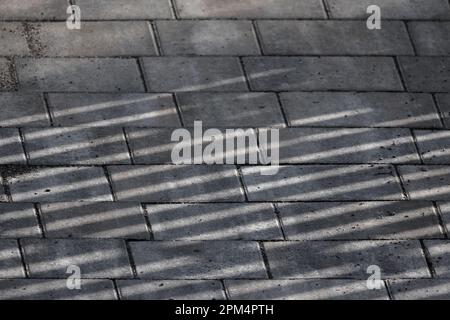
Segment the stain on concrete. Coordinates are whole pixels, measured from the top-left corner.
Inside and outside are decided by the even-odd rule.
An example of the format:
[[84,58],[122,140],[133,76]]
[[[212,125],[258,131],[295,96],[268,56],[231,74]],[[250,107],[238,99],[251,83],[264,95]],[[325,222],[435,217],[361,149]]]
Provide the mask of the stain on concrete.
[[6,63],[0,64],[0,90],[9,91],[16,91],[17,89],[17,81],[14,63],[12,58],[7,58],[5,59]]
[[8,180],[16,178],[24,174],[30,173],[38,169],[39,167],[34,166],[18,165],[4,165],[0,167],[0,173],[3,179],[8,182]]
[[37,57],[41,57],[45,56],[46,46],[42,44],[41,40],[40,39],[40,32],[41,24],[39,23],[30,23],[24,22],[23,25],[23,35],[25,38],[29,49],[32,56]]

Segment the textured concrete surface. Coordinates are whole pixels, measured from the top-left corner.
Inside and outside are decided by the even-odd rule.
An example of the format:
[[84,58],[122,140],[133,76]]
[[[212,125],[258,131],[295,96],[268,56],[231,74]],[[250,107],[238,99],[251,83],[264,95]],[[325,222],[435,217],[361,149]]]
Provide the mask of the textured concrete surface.
[[[34,42],[34,47],[30,47],[40,56],[63,57],[127,56],[150,55],[156,54],[156,48],[153,33],[146,22],[120,21],[113,21],[111,22],[87,22],[83,24],[84,32],[74,32],[66,27],[65,22],[45,23],[28,23],[20,40],[22,41],[27,37],[32,38]],[[11,23],[4,23],[6,27],[11,26]]]
[[218,203],[214,204],[170,204],[166,205],[158,204],[146,206],[153,233],[156,240],[273,240],[280,240],[283,238],[278,225],[276,216],[272,207],[268,203],[256,204],[249,204]]
[[66,279],[2,279],[0,282],[0,299],[3,300],[113,300],[117,298],[112,281],[100,279],[82,279],[81,282],[80,290],[67,290]]
[[144,88],[140,77],[137,62],[131,59],[120,59],[116,58],[106,59],[94,58],[90,59],[74,58],[67,59],[57,58],[44,58],[38,59],[22,58],[16,60],[17,75],[20,80],[20,89],[27,91],[87,91],[100,92],[135,91],[142,92]]
[[30,276],[38,278],[66,278],[67,266],[75,265],[79,266],[82,271],[82,278],[124,278],[131,277],[132,273],[127,254],[125,244],[122,240],[109,239],[105,240],[77,239],[78,240],[62,239],[53,240],[29,239],[21,240],[23,249],[24,257],[29,268],[28,269]]
[[226,298],[220,281],[208,280],[165,280],[161,281],[149,280],[118,280],[117,283],[121,297],[125,300],[202,300],[222,300]]
[[319,241],[303,242],[289,241],[268,243],[264,244],[272,273],[275,278],[348,278],[365,279],[367,274],[365,266],[378,265],[383,271],[382,278],[414,278],[429,277],[429,271],[419,241],[390,241],[383,240],[379,241]]
[[167,55],[248,55],[259,54],[260,50],[250,21],[157,21],[156,26],[160,36],[161,46],[161,51]]
[[136,264],[136,271],[138,276],[143,278],[158,279],[215,279],[219,278],[223,279],[232,278],[241,279],[245,278],[258,279],[267,277],[265,267],[258,243],[254,241],[214,241],[166,242],[155,241],[151,242],[131,242],[130,245],[132,255]]
[[50,93],[48,96],[48,103],[50,115],[55,126],[106,127],[108,126],[117,127],[125,126],[130,127],[176,127],[180,126],[180,122],[177,112],[174,100],[170,94],[160,94],[132,93],[128,94],[94,93],[90,94],[82,93]]
[[[81,8],[81,30],[69,30],[66,26],[68,0],[0,1],[0,299],[438,299],[450,299],[450,5],[448,0],[122,0],[70,0]],[[185,128],[192,134],[195,121],[202,121],[204,128],[230,129],[246,128],[254,138],[265,128],[280,128],[280,169],[275,175],[260,175],[266,167],[237,163],[222,165],[174,165],[171,158],[173,129]],[[381,6],[381,30],[367,30],[368,5]],[[367,288],[368,267],[379,266],[382,286],[376,290]],[[81,290],[69,290],[70,266],[80,267]]]
[[368,290],[366,284],[362,281],[322,279],[324,280],[256,280],[252,281],[244,280],[226,280],[225,285],[229,293],[231,299],[246,300],[246,299],[257,300],[334,300],[389,300],[388,293],[384,288],[380,290]]

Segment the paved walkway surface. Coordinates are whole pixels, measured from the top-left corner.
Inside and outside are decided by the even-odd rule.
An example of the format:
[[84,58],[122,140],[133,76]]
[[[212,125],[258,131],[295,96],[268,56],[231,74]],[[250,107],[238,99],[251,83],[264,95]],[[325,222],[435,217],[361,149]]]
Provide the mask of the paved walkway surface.
[[[0,298],[201,299],[383,299],[450,298],[450,90],[450,4],[445,0],[78,0],[70,2],[81,7],[82,30],[69,30],[66,26],[68,1],[62,0],[0,1]],[[190,127],[199,119],[206,128],[280,127],[280,171],[274,175],[261,175],[258,165],[171,165],[171,132],[178,127]],[[366,27],[367,7],[373,4],[381,7],[382,29],[370,30]],[[377,290],[367,289],[368,266],[379,266],[383,285]],[[81,290],[69,290],[66,279],[73,274],[75,265],[81,269]]]

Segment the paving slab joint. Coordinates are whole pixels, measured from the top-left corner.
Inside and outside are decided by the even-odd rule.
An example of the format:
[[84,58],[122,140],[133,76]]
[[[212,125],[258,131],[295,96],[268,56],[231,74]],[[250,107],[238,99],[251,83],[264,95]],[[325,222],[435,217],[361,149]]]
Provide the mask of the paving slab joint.
[[283,117],[286,127],[290,127],[288,118],[286,113],[283,107],[282,101],[281,100],[280,93],[276,92],[278,93],[275,93],[281,113]]
[[252,30],[256,39],[259,49],[261,55],[264,55],[264,52],[262,38],[261,34],[256,21],[254,20],[251,21],[252,25]]
[[[163,56],[163,51],[160,38],[158,29],[156,24],[154,21],[150,21],[152,22],[149,22],[149,26],[151,33],[153,37],[154,42],[157,52],[157,56]],[[144,74],[145,76],[145,71]]]
[[433,266],[430,253],[425,245],[424,240],[419,240],[427,265],[427,266],[432,278],[435,278],[436,276],[436,272]]
[[122,295],[121,297],[120,291],[118,287],[117,283],[116,281],[118,280],[112,279],[113,286],[115,295],[116,295],[117,300],[123,300]]
[[413,129],[409,128],[410,133],[412,137],[414,144],[415,151],[417,152],[421,164],[424,165],[424,161],[418,145],[417,137]]
[[171,13],[176,20],[180,19],[179,18],[178,8],[177,8],[175,0],[165,0],[169,2],[170,10],[171,8]]
[[387,280],[383,280],[384,285],[386,289],[389,299],[390,300],[395,300],[395,298],[390,287],[389,281]]
[[155,240],[155,238],[154,234],[150,220],[149,215],[147,208],[145,204],[140,204],[140,206],[142,213],[143,214],[147,229],[150,236],[150,240]]
[[328,0],[321,0],[322,5],[326,14],[327,19],[331,19],[331,13],[329,5],[327,1]]
[[245,202],[249,202],[249,198],[248,194],[249,194],[245,184],[244,181],[243,174],[240,166],[237,166],[237,172],[240,185],[242,190],[244,194],[245,200]]
[[258,241],[258,243],[261,255],[262,256],[266,272],[269,279],[273,279],[273,275],[271,271],[269,262],[264,245],[264,244],[262,241]]
[[408,23],[407,21],[403,21],[404,26],[406,30],[406,32],[408,36],[409,41],[413,50],[414,56],[418,56],[416,47],[413,40]]
[[431,94],[433,101],[433,103],[439,117],[440,121],[442,125],[442,129],[446,129],[446,127],[444,119],[444,114],[441,110],[441,109],[437,100],[436,94]]
[[183,118],[183,115],[181,111],[180,103],[179,103],[177,95],[174,93],[172,93],[172,99],[174,103],[179,120],[182,127],[186,126],[185,125],[185,122]]
[[41,205],[38,203],[34,203],[33,205],[39,229],[42,236],[42,238],[46,238],[46,234],[45,225],[43,222],[43,218],[42,214]]
[[136,268],[136,264],[134,258],[132,254],[131,245],[130,247],[129,241],[125,241],[127,255],[132,272],[133,276],[134,279],[138,278],[137,270]]
[[244,64],[243,59],[242,57],[239,57],[239,64],[241,71],[244,76],[245,79],[245,83],[248,91],[252,92],[254,90],[252,90],[249,78]]
[[442,213],[439,206],[438,206],[436,201],[434,201],[432,202],[435,213],[439,222],[439,227],[445,238],[448,239],[449,237],[449,233],[446,225],[444,222]]
[[108,183],[109,189],[111,193],[113,200],[113,201],[117,201],[117,198],[115,194],[114,189],[112,184],[113,184],[111,176],[106,166],[102,166],[103,171]]
[[143,82],[144,90],[145,92],[149,92],[149,87],[148,89],[145,73],[145,71],[143,67],[141,59],[138,57],[136,61],[138,68],[141,80]]
[[399,171],[398,167],[395,165],[393,165],[395,174],[396,174],[396,178],[398,179],[402,192],[405,201],[406,200],[410,200],[409,194],[408,193],[405,187],[405,185],[402,176]]
[[404,91],[410,92],[407,87],[406,82],[403,75],[399,61],[398,57],[396,56],[395,56],[391,58],[393,58],[395,67],[402,86]]
[[226,300],[230,300],[230,295],[223,279],[220,279],[222,280],[218,280],[220,281],[222,290]]
[[20,239],[16,240],[18,247],[19,250],[22,267],[24,271],[25,276],[26,278],[30,278],[30,272],[27,263],[26,263],[24,250]]
[[125,127],[123,127],[122,130],[124,137],[127,148],[128,154],[130,158],[131,162],[131,164],[135,164],[134,155],[133,157],[133,152],[131,150],[130,144],[130,140],[126,131]]
[[30,158],[29,153],[28,153],[26,148],[25,139],[23,131],[23,128],[18,128],[19,134],[20,143],[24,154],[25,156],[26,164],[29,165],[30,163]]

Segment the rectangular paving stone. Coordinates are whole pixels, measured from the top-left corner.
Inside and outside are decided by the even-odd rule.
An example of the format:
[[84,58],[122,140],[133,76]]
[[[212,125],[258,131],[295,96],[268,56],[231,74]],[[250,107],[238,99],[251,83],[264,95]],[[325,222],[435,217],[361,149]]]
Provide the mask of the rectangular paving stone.
[[[30,50],[27,41],[25,30],[25,26],[23,23],[15,22],[0,22],[0,38],[5,45],[0,46],[0,55],[5,56],[19,56],[26,55],[30,54]],[[0,4],[0,9],[3,4]],[[0,17],[2,14],[0,12]]]
[[428,92],[450,92],[450,57],[399,57],[399,64],[406,82],[407,89],[411,91]]
[[244,75],[238,59],[233,57],[150,57],[142,59],[144,71],[146,76],[146,81],[151,92],[172,92],[195,91],[247,91],[247,88]]
[[29,126],[33,127],[46,126],[50,126],[50,120],[44,104],[44,98],[39,94],[17,93],[9,92],[0,93],[0,127],[25,127]]
[[389,284],[390,290],[395,300],[450,300],[450,280],[446,279],[397,279],[395,280],[389,280]]
[[274,210],[270,204],[224,204],[212,203],[210,204],[161,204],[147,205],[146,207],[155,240],[278,240],[283,239]]
[[407,23],[416,50],[419,55],[450,55],[450,41],[448,36],[450,33],[450,22],[419,22],[416,21]]
[[10,189],[12,198],[14,202],[36,202],[47,201],[51,202],[62,201],[113,201],[112,197],[106,177],[102,168],[98,167],[59,167],[13,166],[15,167],[1,168],[3,174]]
[[40,229],[39,229],[37,217],[32,204],[18,203],[0,203],[0,238],[14,238],[37,237],[41,237]]
[[219,202],[238,201],[243,201],[243,195],[235,167],[231,165],[202,166],[196,165],[171,165],[149,166],[138,165],[130,166],[123,165],[121,166],[109,166],[108,169],[111,175],[113,189],[118,201],[162,202],[179,201],[195,201],[202,202],[215,201]]
[[229,21],[221,20],[199,21],[181,21],[157,21],[156,25],[161,43],[163,55],[256,55],[260,53],[257,41],[251,21]]
[[57,20],[66,20],[68,16],[66,13],[67,8],[69,4],[67,0],[28,0],[26,1],[2,1],[0,4],[0,20]]
[[2,279],[0,282],[0,299],[3,300],[113,300],[117,299],[115,293],[113,284],[111,280],[83,279],[80,281],[81,285],[79,290],[71,290],[67,288],[67,279]]
[[76,0],[76,4],[79,5],[83,13],[83,19],[90,20],[131,20],[162,19],[170,19],[172,16],[169,3],[168,1],[158,0],[134,0],[129,2],[121,0],[98,0],[94,1],[90,0]]
[[16,66],[21,90],[36,91],[75,91],[98,92],[116,92],[120,91],[124,92],[128,91],[143,92],[144,90],[136,60],[132,59],[106,58],[57,58],[25,59],[21,58],[16,60]]
[[177,98],[185,126],[194,126],[194,121],[202,121],[204,126],[233,128],[240,127],[257,127],[284,126],[284,119],[276,95],[272,93],[264,93],[260,92],[256,93],[240,92],[242,93],[183,93],[177,94]]
[[234,0],[227,1],[215,0],[176,0],[176,5],[180,17],[185,18],[207,18],[211,17],[218,18],[276,18],[326,18],[326,14],[321,2],[317,0],[305,0],[301,1],[293,0],[248,0],[244,1]]
[[144,280],[118,280],[117,285],[122,299],[127,300],[222,300],[225,298],[220,281],[208,280],[162,280],[158,281]]
[[384,22],[382,29],[375,32],[366,28],[366,21],[291,21],[268,20],[266,21],[258,21],[257,25],[261,36],[262,47],[265,54],[278,55],[293,55],[297,54],[306,55],[407,55],[414,54],[405,25],[401,22],[397,21],[393,22]]
[[450,164],[450,131],[444,130],[414,130],[419,151],[425,164]]
[[41,213],[42,221],[47,238],[115,238],[138,239],[149,239],[149,234],[144,217],[143,210],[139,204],[135,203],[111,202],[83,202],[75,203],[71,202],[69,203],[45,203],[41,204]]
[[390,91],[398,91],[403,89],[392,58],[384,57],[243,57],[244,65],[252,90],[261,91],[327,90]]
[[413,139],[408,129],[392,129],[348,128],[344,129],[322,128],[284,128],[279,131],[280,140],[279,145],[279,149],[280,163],[286,163],[290,164],[301,163],[414,163],[421,163],[415,147]]
[[132,273],[127,254],[125,243],[121,240],[116,240],[112,239],[104,240],[98,239],[94,240],[88,239],[59,239],[55,240],[47,239],[25,239],[21,241],[25,262],[28,267],[29,273],[32,278],[67,278],[67,268],[73,265],[78,266],[81,270],[81,278],[128,278],[132,277]]
[[368,290],[365,281],[324,279],[319,280],[226,280],[225,284],[231,300],[389,300],[388,294],[384,286],[379,290]]
[[382,279],[391,278],[421,278],[430,277],[426,262],[419,241],[360,241],[307,241],[295,242],[289,241],[264,243],[270,269],[275,279],[280,278],[347,278],[367,280],[367,268],[372,265],[379,265]]
[[427,240],[423,242],[430,256],[432,267],[436,274],[436,277],[441,278],[449,278],[450,274],[450,241],[446,240]]
[[339,127],[398,127],[421,128],[438,128],[442,127],[439,116],[431,95],[415,93],[392,93],[378,92],[368,93],[346,92],[289,92],[279,94],[290,126],[316,126]]
[[367,239],[409,239],[440,238],[444,237],[440,231],[439,220],[431,202],[402,201],[388,202],[322,202],[277,204],[286,236],[290,240],[326,240]]
[[368,15],[366,11],[370,5],[376,5],[380,7],[383,19],[399,19],[403,20],[420,19],[429,20],[442,19],[446,19],[450,18],[450,6],[446,0],[429,0],[425,2],[421,0],[405,0],[401,1],[383,0],[327,0],[330,12],[331,18],[356,18],[367,19]]
[[0,91],[13,91],[17,89],[17,81],[15,72],[14,63],[10,60],[3,58],[0,57]]
[[138,277],[142,278],[159,279],[222,279],[231,278],[235,279],[248,278],[266,278],[267,276],[259,247],[257,242],[247,241],[191,241],[187,242],[183,241],[164,241],[148,242],[129,242],[131,251],[136,267]]
[[448,235],[448,233],[450,229],[450,202],[437,202],[437,205],[439,209],[440,215],[441,216],[445,231]]
[[249,201],[292,201],[329,200],[402,200],[403,198],[399,182],[392,167],[387,165],[299,165],[297,166],[280,166],[277,174],[267,175],[262,174],[269,167],[243,167],[242,170],[244,183],[247,189]]
[[[178,128],[126,128],[128,144],[133,158],[134,164],[190,164],[198,159],[201,163],[216,164],[250,164],[250,155],[257,156],[259,151],[256,130],[252,129],[239,129],[227,134],[226,130],[217,132],[213,137],[215,142],[222,145],[224,150],[220,153],[211,155],[207,153],[202,152],[199,158],[191,157],[193,154],[183,161],[185,159],[178,159],[177,156],[173,157],[171,153],[177,154],[176,149],[180,141],[176,134],[172,142],[172,135],[177,129],[182,130],[187,130],[191,137],[191,144],[199,142],[195,137],[195,133],[193,128],[182,129]],[[212,138],[205,138],[202,142],[202,150],[205,150],[210,144]],[[239,147],[243,140],[245,147]],[[230,145],[235,146],[228,149]]]
[[60,126],[82,126],[86,127],[109,126],[146,126],[153,127],[180,126],[180,121],[177,112],[175,104],[170,94],[147,94],[143,93],[127,94],[104,94],[93,93],[89,94],[69,93],[54,94],[50,93],[48,98],[49,108],[52,115],[53,123]]
[[435,97],[442,116],[442,119],[444,123],[445,127],[450,129],[450,94],[436,94]]
[[[100,22],[82,22],[82,26],[80,30],[71,30],[67,28],[66,22],[44,23],[27,23],[24,34],[34,55],[40,56],[63,57],[127,56],[154,55],[157,53],[151,26],[146,22],[130,21],[102,21]],[[82,19],[85,19],[83,7],[82,12]]]
[[399,166],[398,169],[403,181],[403,185],[411,200],[450,200],[450,166],[437,165],[431,166],[414,166],[407,165],[403,166]]
[[68,127],[64,128],[27,128],[23,130],[25,147],[29,156],[30,164],[45,165],[72,164],[83,164],[87,165],[100,164],[130,164],[131,162],[124,134],[122,128],[95,128]]
[[24,278],[25,274],[23,268],[19,249],[18,244],[16,240],[0,240],[0,278]]
[[26,164],[26,158],[23,149],[20,136],[18,129],[10,128],[0,128],[0,164]]

